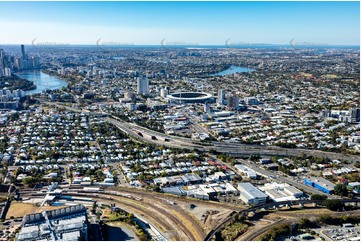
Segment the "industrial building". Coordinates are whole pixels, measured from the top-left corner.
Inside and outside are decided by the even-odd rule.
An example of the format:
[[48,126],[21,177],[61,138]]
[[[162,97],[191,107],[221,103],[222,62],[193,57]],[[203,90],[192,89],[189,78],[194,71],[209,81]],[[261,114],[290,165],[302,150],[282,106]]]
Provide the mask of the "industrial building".
[[327,194],[332,194],[336,185],[329,181],[323,178],[319,177],[309,177],[304,179],[304,184],[314,187],[319,190]]
[[304,195],[303,192],[296,188],[285,183],[281,184],[275,182],[273,183],[268,183],[263,186],[259,187],[258,188],[270,197],[273,201],[278,202],[284,201],[297,200]]
[[76,205],[50,211],[45,211],[41,213],[29,214],[24,216],[22,226],[16,240],[21,241],[55,240],[64,241],[81,241],[88,240],[88,231],[87,209],[82,205]]
[[251,179],[257,179],[257,176],[256,172],[252,169],[244,165],[240,164],[236,164],[235,167],[240,172],[246,176]]
[[239,199],[248,204],[255,204],[253,205],[265,204],[267,201],[268,196],[264,193],[255,187],[250,183],[238,183],[238,190],[240,191],[240,195]]

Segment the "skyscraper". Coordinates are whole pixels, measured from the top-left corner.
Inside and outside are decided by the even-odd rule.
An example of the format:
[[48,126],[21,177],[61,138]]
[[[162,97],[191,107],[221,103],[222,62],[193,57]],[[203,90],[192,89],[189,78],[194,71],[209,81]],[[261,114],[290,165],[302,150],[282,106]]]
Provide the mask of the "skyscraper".
[[23,45],[21,45],[21,47],[22,59],[25,60],[26,58],[25,50],[25,46]]
[[149,81],[147,77],[145,76],[140,76],[139,78],[138,76],[137,83],[137,94],[142,94],[147,95],[149,92]]
[[160,96],[164,98],[169,94],[169,87],[162,87],[160,90]]
[[11,75],[11,69],[7,67],[5,67],[4,70],[4,76],[10,77]]
[[217,103],[222,105],[224,104],[226,91],[224,89],[220,89],[218,92],[218,96]]
[[237,110],[239,106],[239,97],[234,94],[230,95],[232,96],[229,96],[227,104],[227,109],[230,110]]
[[0,49],[0,76],[3,76],[5,73],[4,74],[5,70],[5,64],[4,57],[4,53],[3,49]]

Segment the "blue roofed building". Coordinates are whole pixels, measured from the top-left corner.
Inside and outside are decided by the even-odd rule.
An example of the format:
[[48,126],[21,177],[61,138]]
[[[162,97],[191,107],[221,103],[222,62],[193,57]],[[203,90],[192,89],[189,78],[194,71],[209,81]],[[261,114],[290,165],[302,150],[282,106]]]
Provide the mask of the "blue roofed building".
[[323,178],[317,177],[309,177],[304,179],[304,184],[315,188],[327,194],[332,194],[336,185],[333,183]]

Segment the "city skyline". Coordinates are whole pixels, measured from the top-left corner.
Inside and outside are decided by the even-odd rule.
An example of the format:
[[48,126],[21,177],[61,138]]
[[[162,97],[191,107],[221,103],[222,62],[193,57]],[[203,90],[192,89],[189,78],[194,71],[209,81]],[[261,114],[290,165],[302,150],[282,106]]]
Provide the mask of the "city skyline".
[[360,40],[359,9],[359,2],[189,2],[108,2],[104,3],[94,2],[81,3],[75,2],[0,2],[0,7],[5,10],[0,17],[0,22],[6,35],[0,35],[0,44],[51,45],[146,45],[165,45],[169,46],[178,45],[190,46],[195,45],[229,45],[233,46],[244,45],[280,44],[317,45],[359,45]]

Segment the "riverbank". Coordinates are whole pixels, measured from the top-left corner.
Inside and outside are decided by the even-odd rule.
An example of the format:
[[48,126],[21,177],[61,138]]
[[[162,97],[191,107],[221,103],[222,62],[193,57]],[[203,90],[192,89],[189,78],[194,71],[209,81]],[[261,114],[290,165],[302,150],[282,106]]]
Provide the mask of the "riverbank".
[[21,78],[21,77],[15,74],[11,74],[13,75],[9,77],[0,77],[0,89],[7,88],[10,90],[15,90],[19,89],[25,91],[35,90],[37,87],[34,83],[34,82],[29,80],[25,78]]

